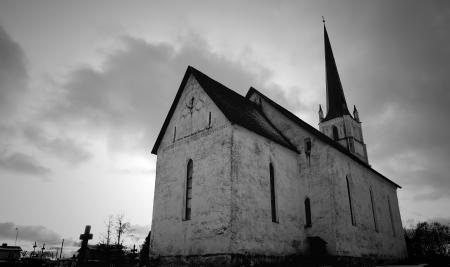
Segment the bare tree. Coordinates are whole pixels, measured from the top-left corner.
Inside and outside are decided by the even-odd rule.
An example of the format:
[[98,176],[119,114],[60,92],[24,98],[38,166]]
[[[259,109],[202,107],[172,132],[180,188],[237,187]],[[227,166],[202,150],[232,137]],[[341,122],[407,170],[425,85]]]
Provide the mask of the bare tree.
[[130,226],[131,226],[129,222],[125,222],[124,220],[124,216],[122,213],[121,215],[117,215],[115,219],[115,228],[117,235],[117,245],[121,245],[121,238],[123,235],[124,234],[129,232],[130,230]]
[[108,220],[106,223],[107,228],[106,239],[106,245],[108,246],[110,245],[111,235],[111,230],[113,226],[113,216],[111,215],[109,215]]
[[106,233],[102,233],[101,235],[102,239],[100,240],[100,244],[105,244],[103,245],[109,246],[111,243],[112,233],[114,226],[114,217],[113,215],[109,215],[107,220],[104,223],[106,227]]

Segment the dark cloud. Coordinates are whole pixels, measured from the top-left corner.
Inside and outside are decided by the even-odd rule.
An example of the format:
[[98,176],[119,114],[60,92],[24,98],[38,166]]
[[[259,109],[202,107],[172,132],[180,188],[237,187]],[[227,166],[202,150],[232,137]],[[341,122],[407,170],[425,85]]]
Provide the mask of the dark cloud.
[[5,170],[23,174],[31,175],[35,175],[46,178],[44,177],[52,172],[50,169],[41,165],[35,158],[30,155],[18,152],[8,155],[0,151],[0,168]]
[[57,137],[53,137],[39,128],[28,126],[23,129],[24,136],[32,143],[37,147],[43,151],[63,159],[69,163],[77,164],[90,159],[92,155],[85,149],[84,149],[82,145],[77,143],[73,140],[68,138]]
[[12,40],[8,33],[7,33],[0,24],[0,117],[5,118],[11,115],[17,109],[16,103],[24,93],[26,89],[28,77],[24,54],[19,44]]
[[25,109],[25,100],[28,92],[28,76],[25,55],[19,44],[14,41],[0,24],[0,119],[0,143],[3,147],[3,151],[0,152],[0,168],[12,172],[30,175],[36,175],[43,178],[51,172],[49,168],[42,166],[35,158],[28,154],[19,152],[15,153],[10,151],[10,147],[14,146],[14,140],[20,131],[20,127],[14,121],[16,115],[20,113],[22,109]]
[[34,242],[35,241],[40,243],[44,242],[49,245],[55,245],[61,243],[61,236],[57,233],[43,226],[37,225],[17,225],[11,222],[0,222],[0,239],[14,240],[16,236],[16,228],[19,229],[18,241],[19,240]]
[[[31,108],[35,101],[27,102],[30,98],[30,89],[28,86],[28,77],[25,59],[25,55],[18,43],[14,42],[7,32],[0,26],[0,117],[3,118],[0,124],[0,143],[8,148],[15,145],[14,141],[22,132],[26,139],[42,151],[48,154],[71,163],[77,164],[89,159],[91,155],[82,145],[66,137],[60,135],[55,137],[44,131],[44,120],[39,117],[41,111],[35,107],[33,109],[33,115],[24,115],[26,110]],[[31,156],[24,153],[13,153],[7,157],[4,153],[0,155],[0,167],[12,171],[28,174],[41,175],[45,175],[50,173],[49,169],[41,165]],[[20,117],[20,120],[25,120],[25,122],[18,122],[13,118]],[[44,109],[49,108],[46,105]]]
[[152,145],[172,102],[187,66],[191,65],[205,72],[212,77],[238,91],[244,93],[255,82],[261,77],[247,70],[237,62],[233,62],[221,56],[212,53],[205,42],[195,37],[186,38],[180,41],[182,47],[177,49],[168,43],[153,44],[143,40],[127,36],[121,39],[125,48],[108,55],[100,71],[89,67],[80,67],[69,75],[68,82],[63,85],[63,98],[57,106],[49,111],[46,116],[56,121],[65,123],[69,122],[81,124],[87,128],[104,131],[108,134],[110,147],[119,148],[126,146],[133,140],[131,145],[147,151]]

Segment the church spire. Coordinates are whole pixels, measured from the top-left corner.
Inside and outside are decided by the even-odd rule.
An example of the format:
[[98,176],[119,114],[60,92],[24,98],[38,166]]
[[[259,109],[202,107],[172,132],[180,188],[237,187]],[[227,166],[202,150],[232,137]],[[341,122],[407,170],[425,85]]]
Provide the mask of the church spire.
[[345,115],[350,115],[345,98],[342,86],[333,54],[331,46],[325,24],[324,20],[324,34],[325,52],[326,74],[326,81],[327,103],[327,113],[324,120],[325,121],[338,117]]
[[367,163],[368,161],[366,146],[363,139],[361,124],[358,111],[354,108],[353,117],[349,112],[335,61],[332,50],[326,27],[325,26],[325,20],[324,22],[324,31],[326,74],[327,111],[324,119],[322,111],[319,105],[319,127],[320,131],[338,143],[360,159]]

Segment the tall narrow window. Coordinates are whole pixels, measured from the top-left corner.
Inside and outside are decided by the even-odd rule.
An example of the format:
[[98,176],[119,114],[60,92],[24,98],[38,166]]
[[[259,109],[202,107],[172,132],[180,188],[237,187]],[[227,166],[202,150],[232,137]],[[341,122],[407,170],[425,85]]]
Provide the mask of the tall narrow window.
[[211,112],[209,112],[208,125],[208,127],[211,127]]
[[391,224],[393,235],[394,236],[396,236],[395,226],[394,223],[392,209],[389,197],[388,198],[388,205],[390,218]]
[[305,213],[306,221],[305,228],[311,227],[312,225],[311,214],[310,199],[308,198],[306,198],[304,202],[305,209]]
[[348,193],[348,197],[349,203],[350,213],[352,225],[354,225],[355,226],[356,224],[353,211],[352,202],[351,192],[351,188],[348,177],[346,177],[347,189]]
[[338,140],[339,138],[338,128],[336,126],[332,126],[333,138],[334,140]]
[[376,214],[374,203],[373,192],[371,186],[370,188],[370,196],[372,212],[374,224],[374,228],[376,232],[378,232],[378,228]]
[[269,166],[270,172],[270,190],[271,204],[271,208],[272,222],[277,222],[276,206],[275,189],[274,173],[274,169],[272,164],[271,162]]
[[173,138],[173,142],[175,142],[176,136],[176,126],[174,127]]
[[191,218],[191,212],[192,192],[192,187],[193,167],[193,162],[191,159],[188,161],[187,168],[186,189],[185,214],[185,220],[190,220]]
[[305,153],[308,157],[309,156],[311,152],[312,145],[311,143],[311,139],[308,137],[304,139],[304,143],[305,149],[304,147]]

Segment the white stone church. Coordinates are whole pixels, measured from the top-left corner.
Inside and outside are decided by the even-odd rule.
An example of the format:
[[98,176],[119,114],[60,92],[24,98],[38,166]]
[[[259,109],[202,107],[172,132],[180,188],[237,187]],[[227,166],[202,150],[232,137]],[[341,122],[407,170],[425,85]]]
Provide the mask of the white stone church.
[[188,67],[152,151],[157,157],[156,178],[151,236],[151,256],[157,264],[207,264],[227,266],[266,262],[282,262],[290,257],[324,256],[343,262],[361,259],[384,260],[398,260],[407,257],[396,189],[401,187],[370,167],[358,111],[349,112],[326,29],[324,31],[325,43],[327,108],[325,116],[319,108],[319,131],[254,88],[250,88],[245,98],[192,67]]

